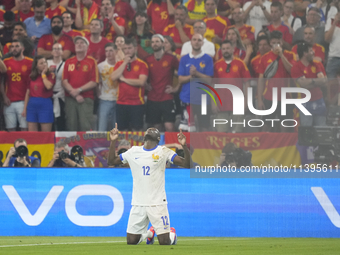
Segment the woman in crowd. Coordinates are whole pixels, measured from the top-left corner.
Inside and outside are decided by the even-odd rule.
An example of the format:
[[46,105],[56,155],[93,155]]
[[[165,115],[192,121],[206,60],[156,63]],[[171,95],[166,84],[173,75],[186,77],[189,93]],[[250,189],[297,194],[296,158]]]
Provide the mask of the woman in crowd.
[[55,75],[49,71],[46,59],[41,55],[35,57],[32,65],[32,69],[28,83],[25,101],[25,106],[24,110],[23,115],[25,115],[28,123],[28,131],[39,131],[39,123],[42,132],[50,132],[52,129],[52,125],[54,121],[53,106],[52,101],[53,91],[53,87],[55,83]]
[[163,36],[164,38],[164,50],[165,52],[173,55],[177,57],[177,58],[179,61],[181,57],[178,53],[177,55],[175,51],[176,49],[176,45],[173,40],[172,37],[168,36]]
[[148,19],[148,17],[146,13],[141,11],[138,11],[135,16],[133,22],[132,20],[131,32],[128,36],[129,38],[133,36],[136,40],[138,45],[138,50],[137,54],[139,58],[143,59],[154,52],[153,51],[151,45],[151,39],[154,33],[151,29],[151,25]]
[[116,63],[120,61],[121,60],[123,60],[125,55],[124,56],[123,47],[125,43],[125,36],[119,35],[115,37],[114,44],[116,45],[117,49],[115,55],[116,53]]
[[52,47],[52,53],[53,59],[47,60],[48,66],[50,71],[54,73],[56,78],[55,86],[53,88],[53,110],[55,119],[54,126],[55,131],[66,131],[65,122],[65,93],[64,89],[62,85],[62,76],[65,62],[62,60],[62,56],[63,52],[62,45],[56,42]]

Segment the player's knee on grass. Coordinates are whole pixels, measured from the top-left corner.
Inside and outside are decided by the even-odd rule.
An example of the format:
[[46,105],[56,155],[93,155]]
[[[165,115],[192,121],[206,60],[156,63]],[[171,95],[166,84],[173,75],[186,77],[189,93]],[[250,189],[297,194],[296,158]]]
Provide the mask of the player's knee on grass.
[[158,240],[160,245],[171,245],[171,242],[169,233],[165,233],[163,234],[157,235]]
[[127,244],[130,245],[136,245],[139,243],[141,236],[142,235],[139,235],[131,234],[127,233]]

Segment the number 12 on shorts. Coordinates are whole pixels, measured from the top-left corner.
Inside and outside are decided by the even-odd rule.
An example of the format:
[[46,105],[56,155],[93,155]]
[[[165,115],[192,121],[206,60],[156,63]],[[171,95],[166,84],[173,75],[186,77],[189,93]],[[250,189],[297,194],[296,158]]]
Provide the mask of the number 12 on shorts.
[[143,169],[143,175],[150,175],[149,170],[150,172],[150,167],[148,166],[144,166],[142,167]]
[[169,224],[168,219],[168,217],[166,216],[162,216],[161,218],[163,221],[164,228],[166,229]]

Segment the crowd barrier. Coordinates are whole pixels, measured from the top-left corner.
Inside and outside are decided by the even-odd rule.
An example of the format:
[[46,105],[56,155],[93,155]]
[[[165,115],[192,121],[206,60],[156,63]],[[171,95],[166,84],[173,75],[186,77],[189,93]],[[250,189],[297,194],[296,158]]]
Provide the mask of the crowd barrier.
[[[253,164],[257,166],[264,165],[296,165],[305,164],[313,162],[313,148],[298,145],[298,140],[297,133],[228,133],[207,132],[203,133],[186,133],[188,142],[194,149],[193,160],[203,166],[207,166],[214,165],[219,162],[219,158],[222,149],[226,143],[231,142],[244,149],[251,151],[253,155],[252,160]],[[2,163],[6,155],[13,143],[18,138],[23,138],[27,140],[30,155],[38,156],[41,160],[41,166],[45,167],[53,157],[54,143],[63,140],[71,147],[75,145],[80,145],[84,150],[85,158],[85,162],[88,167],[106,167],[109,145],[109,132],[52,132],[48,133],[40,132],[0,132],[0,161],[3,154]],[[127,139],[133,145],[143,145],[143,140],[144,132],[124,132],[120,134],[120,139]],[[177,133],[169,133],[165,132],[161,137],[160,145],[172,143],[178,143],[177,137]]]
[[[171,226],[175,226],[178,236],[250,237],[340,237],[340,217],[338,213],[340,209],[340,179],[192,179],[188,169],[166,169],[166,187]],[[72,169],[22,168],[2,168],[0,180],[0,236],[125,236],[129,213],[131,206],[132,178],[129,168],[76,168]]]

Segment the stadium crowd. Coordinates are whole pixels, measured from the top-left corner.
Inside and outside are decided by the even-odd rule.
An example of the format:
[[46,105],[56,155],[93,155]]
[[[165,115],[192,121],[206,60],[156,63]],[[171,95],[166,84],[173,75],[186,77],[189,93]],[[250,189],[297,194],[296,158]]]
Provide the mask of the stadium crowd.
[[[14,1],[0,1],[4,10],[0,10],[0,38],[2,58],[0,62],[1,81],[0,98],[0,130],[15,131],[88,131],[92,130],[107,131],[117,122],[120,130],[142,131],[146,126],[155,126],[161,130],[170,132],[181,128],[185,131],[208,131],[211,113],[219,119],[231,119],[238,122],[239,116],[232,114],[233,108],[232,93],[219,90],[223,105],[213,104],[207,109],[209,114],[201,116],[200,96],[190,100],[190,80],[194,78],[207,79],[214,78],[233,79],[233,84],[246,91],[249,86],[254,88],[255,108],[263,110],[271,108],[273,103],[273,88],[301,86],[311,91],[311,99],[303,105],[313,116],[305,115],[297,109],[289,108],[286,116],[281,116],[280,107],[267,118],[281,118],[298,119],[301,126],[325,126],[328,106],[339,105],[340,53],[340,4],[338,0],[287,0],[283,1],[253,0],[189,0],[183,3],[178,0],[18,0]],[[216,128],[220,132],[245,132],[239,127],[230,129],[226,126]],[[291,132],[283,127],[277,129],[264,125],[261,131]]]

